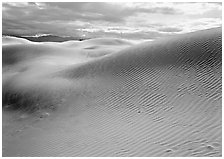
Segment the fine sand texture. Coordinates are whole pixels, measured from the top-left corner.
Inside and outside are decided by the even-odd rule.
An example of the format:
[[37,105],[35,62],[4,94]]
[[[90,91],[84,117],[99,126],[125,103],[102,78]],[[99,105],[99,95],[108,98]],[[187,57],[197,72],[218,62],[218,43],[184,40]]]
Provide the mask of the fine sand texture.
[[137,44],[121,39],[100,38],[82,41],[71,41],[59,43],[48,42],[38,43],[11,37],[3,37],[2,54],[3,59],[2,96],[3,101],[2,126],[3,157],[11,156],[74,157],[101,157],[126,156],[130,157],[193,156],[222,156],[222,79],[222,45],[221,28],[212,29],[158,39],[154,41]]

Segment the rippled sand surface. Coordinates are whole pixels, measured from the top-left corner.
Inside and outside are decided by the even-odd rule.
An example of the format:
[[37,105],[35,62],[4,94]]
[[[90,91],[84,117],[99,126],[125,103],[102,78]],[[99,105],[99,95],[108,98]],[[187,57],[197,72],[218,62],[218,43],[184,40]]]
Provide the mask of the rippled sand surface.
[[3,113],[3,127],[3,156],[92,156],[96,157],[107,156],[133,156],[137,157],[168,156],[222,156],[222,150],[222,92],[222,84],[221,75],[222,55],[221,28],[213,29],[164,38],[149,42],[137,44],[121,39],[93,39],[80,42],[71,41],[62,43],[36,43],[10,37],[3,39],[3,62]]

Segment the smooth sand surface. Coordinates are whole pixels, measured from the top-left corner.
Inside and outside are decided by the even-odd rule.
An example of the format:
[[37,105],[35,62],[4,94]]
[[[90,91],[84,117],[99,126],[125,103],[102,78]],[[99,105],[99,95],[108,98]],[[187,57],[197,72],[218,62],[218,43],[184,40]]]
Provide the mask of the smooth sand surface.
[[31,43],[31,42],[25,39],[21,38],[14,37],[10,36],[4,36],[2,39],[2,45],[6,45],[19,44],[24,44]]
[[34,43],[30,42],[24,43],[3,40],[3,93],[3,156],[88,156],[96,157],[109,156],[133,156],[137,157],[168,156],[222,156],[222,107],[221,103],[222,93],[221,70],[222,58],[221,28],[213,29],[164,38],[136,45],[125,40],[113,39],[93,39],[80,42],[72,41],[60,43]]

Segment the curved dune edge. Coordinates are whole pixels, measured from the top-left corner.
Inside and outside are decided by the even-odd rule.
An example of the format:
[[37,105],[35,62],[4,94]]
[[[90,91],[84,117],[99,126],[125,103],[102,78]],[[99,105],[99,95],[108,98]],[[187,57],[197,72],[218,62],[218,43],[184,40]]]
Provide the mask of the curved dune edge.
[[[221,136],[222,132],[221,115],[221,85],[221,58],[222,54],[221,33],[221,28],[217,28],[158,40],[134,46],[102,56],[91,58],[88,62],[85,55],[82,62],[56,65],[47,64],[40,66],[38,65],[41,60],[35,57],[36,67],[28,62],[33,58],[24,59],[16,63],[5,63],[3,69],[7,67],[3,75],[3,95],[13,98],[15,103],[29,103],[25,109],[19,108],[14,113],[19,111],[18,116],[26,114],[28,116],[22,118],[18,121],[3,116],[3,156],[139,156],[222,156],[222,150]],[[30,110],[29,104],[35,106],[35,104],[42,105],[41,109],[49,114],[45,117],[38,120],[29,113],[23,113]],[[55,55],[49,60],[54,62],[56,58],[61,58],[60,51],[67,50],[68,59],[79,59],[83,54],[73,57],[72,51],[73,45],[71,50],[59,47],[59,52],[52,51]],[[14,66],[21,67],[25,62],[27,69],[20,74],[15,71]],[[96,51],[103,45],[94,46],[86,45]],[[38,73],[38,67],[46,70]],[[11,97],[10,94],[16,94],[16,97]],[[53,111],[48,107],[53,105]],[[24,77],[28,79],[24,84]],[[22,130],[16,133],[17,129]]]
[[5,36],[3,37],[2,38],[2,44],[5,45],[20,44],[27,44],[32,43],[30,41],[22,38],[13,37],[9,36]]

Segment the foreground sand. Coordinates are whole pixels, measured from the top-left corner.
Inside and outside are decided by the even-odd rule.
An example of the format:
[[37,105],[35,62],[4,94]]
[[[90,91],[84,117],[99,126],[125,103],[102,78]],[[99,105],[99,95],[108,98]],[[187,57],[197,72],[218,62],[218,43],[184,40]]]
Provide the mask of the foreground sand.
[[61,43],[33,43],[28,41],[11,38],[3,41],[3,156],[221,156],[222,145],[221,140],[222,129],[221,118],[222,109],[221,100],[221,61],[221,28],[216,28],[157,40],[136,45],[128,41],[116,39],[94,39],[81,42],[72,41]]

